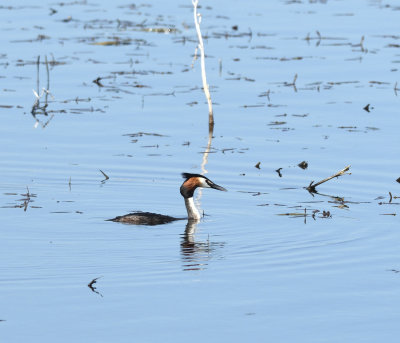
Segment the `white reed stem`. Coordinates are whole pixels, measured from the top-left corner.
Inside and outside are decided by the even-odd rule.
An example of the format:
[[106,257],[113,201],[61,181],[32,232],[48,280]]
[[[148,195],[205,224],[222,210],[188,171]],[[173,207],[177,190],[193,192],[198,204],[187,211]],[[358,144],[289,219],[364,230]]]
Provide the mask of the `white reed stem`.
[[198,38],[199,42],[198,47],[200,51],[201,63],[201,68],[203,87],[204,92],[208,103],[209,111],[209,124],[212,125],[214,124],[212,104],[211,98],[209,90],[209,86],[207,82],[206,76],[205,63],[205,59],[204,46],[201,31],[200,29],[201,15],[197,13],[198,0],[191,0],[194,7],[194,20]]

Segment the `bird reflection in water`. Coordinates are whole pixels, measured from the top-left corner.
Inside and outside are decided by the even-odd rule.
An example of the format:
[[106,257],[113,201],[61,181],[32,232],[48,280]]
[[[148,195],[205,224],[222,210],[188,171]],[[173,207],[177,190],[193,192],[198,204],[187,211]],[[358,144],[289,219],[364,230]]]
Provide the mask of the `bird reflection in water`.
[[[199,219],[190,220],[190,218],[187,223],[185,231],[182,236],[181,247],[181,254],[183,269],[185,271],[197,271],[206,269],[210,260],[218,256],[218,251],[226,244],[223,242],[212,242],[208,236],[207,241],[200,241],[196,239],[196,232]],[[208,161],[208,157],[211,147],[213,137],[214,123],[211,111],[210,116],[207,146],[203,154],[201,166],[202,174],[207,174],[206,165]],[[202,193],[201,187],[198,192],[197,201],[199,204]]]
[[193,220],[189,220],[186,225],[185,231],[182,235],[181,248],[182,267],[184,271],[191,271],[202,270],[206,269],[209,261],[219,255],[216,252],[226,244],[223,242],[212,242],[208,236],[207,241],[201,241],[196,239],[196,235],[197,225],[199,221]]

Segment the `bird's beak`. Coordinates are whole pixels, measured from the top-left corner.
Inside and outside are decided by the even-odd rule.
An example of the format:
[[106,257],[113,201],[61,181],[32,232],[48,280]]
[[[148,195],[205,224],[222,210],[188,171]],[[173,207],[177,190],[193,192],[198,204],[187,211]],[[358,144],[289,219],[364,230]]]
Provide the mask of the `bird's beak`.
[[226,192],[227,190],[225,188],[214,183],[210,185],[211,188],[216,189],[221,191],[225,191]]

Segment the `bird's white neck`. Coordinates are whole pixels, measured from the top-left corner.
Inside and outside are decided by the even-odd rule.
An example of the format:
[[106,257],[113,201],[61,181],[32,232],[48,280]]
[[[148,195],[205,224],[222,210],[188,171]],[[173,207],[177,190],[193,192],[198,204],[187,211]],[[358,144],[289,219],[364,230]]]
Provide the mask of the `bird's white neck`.
[[194,203],[193,197],[189,197],[191,198],[184,198],[187,211],[188,215],[188,219],[197,220],[199,220],[201,217],[199,212]]

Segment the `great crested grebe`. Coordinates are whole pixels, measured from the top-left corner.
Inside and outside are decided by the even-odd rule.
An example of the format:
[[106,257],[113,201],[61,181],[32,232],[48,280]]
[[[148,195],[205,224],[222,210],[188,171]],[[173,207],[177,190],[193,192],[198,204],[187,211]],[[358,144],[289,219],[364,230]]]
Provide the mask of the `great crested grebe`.
[[186,219],[190,221],[198,221],[201,217],[199,212],[194,203],[193,196],[195,189],[199,187],[206,188],[213,188],[222,191],[227,191],[226,189],[214,183],[205,176],[198,174],[182,173],[182,176],[185,180],[180,188],[180,192],[184,199],[188,215],[188,218],[177,218],[161,214],[146,212],[137,212],[128,214],[123,216],[119,216],[108,220],[112,221],[138,225],[154,225],[165,224],[173,221]]

